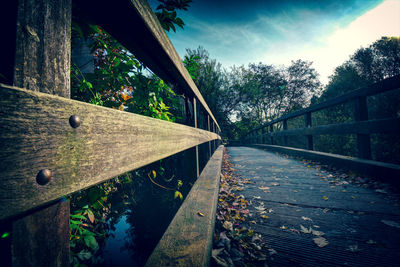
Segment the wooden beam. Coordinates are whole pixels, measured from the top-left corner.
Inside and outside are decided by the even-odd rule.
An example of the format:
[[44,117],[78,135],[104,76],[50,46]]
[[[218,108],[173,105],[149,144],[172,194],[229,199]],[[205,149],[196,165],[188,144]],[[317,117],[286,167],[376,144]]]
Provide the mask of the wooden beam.
[[194,83],[176,51],[151,8],[145,0],[114,0],[112,4],[106,5],[100,5],[97,0],[87,0],[83,1],[79,1],[79,7],[86,13],[91,16],[94,21],[101,26],[114,37],[155,73],[167,82],[179,85],[178,88],[182,89],[190,97],[195,96],[219,128],[218,124],[212,113],[200,92]]
[[286,136],[309,135],[316,135],[335,134],[339,135],[344,134],[371,134],[375,133],[394,134],[398,134],[400,131],[400,119],[379,119],[377,120],[361,121],[345,123],[324,125],[316,126],[308,128],[302,128],[287,130],[279,131],[271,133],[267,133],[266,135],[279,136]]
[[[71,8],[71,0],[24,0],[18,2],[18,8],[16,24],[16,41],[13,85],[37,91],[68,98],[70,97]],[[13,222],[12,237],[12,266],[69,266],[69,245],[70,239],[69,216],[70,210],[69,201],[61,201],[51,204]],[[12,107],[2,103],[0,108],[1,112],[1,137],[7,136],[5,139],[1,138],[0,145],[5,151],[0,152],[2,178],[0,195],[1,219],[5,218],[19,208],[10,194],[18,195],[21,191],[21,201],[35,203],[35,199],[29,194],[22,194],[30,188],[26,182],[35,182],[35,175],[18,184],[19,178],[16,174],[22,171],[38,172],[45,167],[33,164],[29,169],[21,169],[26,159],[31,162],[36,160],[40,161],[40,155],[46,152],[46,147],[52,147],[53,144],[49,143],[44,147],[39,147],[28,143],[18,144],[13,142],[30,142],[24,139],[29,132],[24,132],[23,126],[28,120],[24,113],[29,112],[29,108],[22,103],[20,107],[11,110]],[[28,109],[19,114],[18,122],[24,121],[18,126],[13,126],[12,117],[19,109]],[[46,141],[46,132],[37,132],[35,139],[44,137],[42,141]],[[12,151],[17,147],[27,147],[33,145],[29,150]],[[38,108],[34,101],[31,105],[32,110]],[[9,139],[14,131],[20,130],[18,134]],[[2,94],[8,90],[0,89]],[[21,103],[16,99],[11,100],[17,103]],[[3,119],[10,120],[4,123]],[[58,199],[61,195],[52,198]],[[40,120],[40,115],[36,119]],[[40,190],[36,193],[41,194]]]
[[145,266],[149,267],[156,266],[209,266],[209,262],[211,255],[212,243],[214,232],[216,209],[221,171],[221,167],[224,147],[220,146],[215,152],[205,167],[180,208],[148,260]]
[[[143,166],[205,142],[220,138],[217,134],[183,125],[156,119],[50,95],[9,86],[1,85],[0,91],[0,220],[12,216],[76,191],[81,190],[116,176]],[[42,186],[36,183],[35,179],[40,169],[50,169],[53,173],[53,180],[46,185]],[[76,128],[72,128],[69,123],[69,117],[76,114],[81,120],[81,125]]]

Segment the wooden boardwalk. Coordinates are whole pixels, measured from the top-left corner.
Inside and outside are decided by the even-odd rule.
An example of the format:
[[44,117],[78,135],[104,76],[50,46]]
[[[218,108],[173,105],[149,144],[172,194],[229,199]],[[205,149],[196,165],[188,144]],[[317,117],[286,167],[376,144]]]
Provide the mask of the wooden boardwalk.
[[[366,188],[361,184],[348,184],[345,179],[338,178],[336,173],[331,173],[296,160],[286,158],[273,153],[258,149],[246,147],[228,147],[228,153],[231,157],[231,161],[238,174],[244,178],[250,178],[253,184],[244,185],[244,190],[240,192],[247,199],[253,201],[250,209],[254,215],[248,219],[249,226],[262,235],[270,248],[268,262],[268,266],[400,266],[400,216],[399,195],[378,188]],[[324,240],[328,241],[327,245],[320,247],[316,242]]]

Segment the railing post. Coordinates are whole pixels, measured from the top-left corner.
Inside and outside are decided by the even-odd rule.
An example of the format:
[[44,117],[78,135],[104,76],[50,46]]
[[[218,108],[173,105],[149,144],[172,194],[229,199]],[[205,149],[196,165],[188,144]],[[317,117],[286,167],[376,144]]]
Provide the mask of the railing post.
[[[283,122],[283,129],[284,131],[288,129],[287,123],[287,119],[284,119]],[[284,146],[288,146],[288,139],[287,135],[284,135]]]
[[272,134],[273,132],[273,125],[272,123],[269,127],[269,131],[271,135],[270,138],[270,142],[272,146],[274,143],[274,139]]
[[[304,116],[305,120],[305,127],[307,128],[312,126],[312,117],[311,112],[307,112]],[[313,150],[313,136],[311,135],[306,135],[307,143],[307,149],[309,150]]]
[[[208,131],[211,131],[210,126],[210,117],[211,116],[207,115],[207,119],[208,129],[207,127]],[[209,146],[209,152],[210,158],[212,154],[211,147],[211,141],[208,142]]]
[[261,139],[261,143],[264,144],[265,142],[265,130],[264,126],[261,130],[262,134],[261,132],[262,136]]
[[[194,127],[197,128],[197,102],[195,96],[193,99],[193,104],[194,122]],[[197,144],[195,148],[196,154],[196,172],[198,178],[200,174],[199,171],[199,148]]]
[[[14,72],[14,85],[28,89],[70,98],[70,64],[71,38],[70,34],[71,26],[71,0],[25,0],[18,2],[16,45]],[[70,266],[69,259],[69,240],[70,236],[69,219],[70,208],[69,201],[60,201],[13,222],[12,231],[12,266]],[[42,185],[40,190],[46,190],[46,185]],[[37,173],[41,170],[33,170]]]
[[[366,159],[370,159],[372,158],[371,153],[371,148],[370,135],[368,134],[357,134],[357,141],[358,157]],[[355,101],[355,121],[363,121],[368,120],[368,110],[366,96],[359,96]]]

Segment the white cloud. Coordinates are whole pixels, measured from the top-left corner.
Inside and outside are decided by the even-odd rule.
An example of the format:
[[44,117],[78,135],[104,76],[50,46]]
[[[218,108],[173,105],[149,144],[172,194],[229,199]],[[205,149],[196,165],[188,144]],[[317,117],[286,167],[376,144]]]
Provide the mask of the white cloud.
[[400,0],[387,0],[375,8],[367,12],[352,22],[347,27],[335,29],[330,35],[322,36],[309,42],[305,42],[292,44],[286,40],[275,44],[268,52],[263,55],[263,61],[275,64],[289,64],[290,60],[299,59],[314,61],[313,67],[321,74],[321,82],[327,83],[329,75],[333,74],[334,68],[340,65],[345,61],[360,47],[366,47],[383,36],[400,36]]

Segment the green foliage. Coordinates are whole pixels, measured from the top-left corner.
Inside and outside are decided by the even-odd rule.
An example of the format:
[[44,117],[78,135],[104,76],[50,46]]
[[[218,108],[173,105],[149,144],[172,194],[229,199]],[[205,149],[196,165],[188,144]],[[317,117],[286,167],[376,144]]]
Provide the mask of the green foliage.
[[160,4],[158,6],[156,10],[160,10],[156,12],[155,13],[162,27],[168,32],[171,28],[175,33],[176,31],[175,25],[176,25],[183,29],[184,23],[182,19],[178,17],[177,18],[177,14],[176,10],[187,10],[187,9],[192,1],[193,0],[159,0]]
[[71,73],[72,83],[72,97],[79,100],[99,105],[149,116],[169,121],[175,121],[176,117],[170,112],[170,106],[178,106],[179,101],[178,97],[170,87],[159,78],[147,71],[145,75],[145,67],[130,53],[108,34],[97,26],[92,28],[94,32],[89,36],[93,42],[92,47],[95,60],[95,69],[93,74],[82,74],[75,64],[72,67]]

